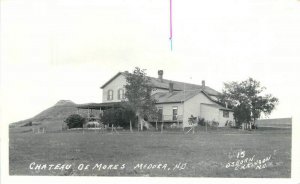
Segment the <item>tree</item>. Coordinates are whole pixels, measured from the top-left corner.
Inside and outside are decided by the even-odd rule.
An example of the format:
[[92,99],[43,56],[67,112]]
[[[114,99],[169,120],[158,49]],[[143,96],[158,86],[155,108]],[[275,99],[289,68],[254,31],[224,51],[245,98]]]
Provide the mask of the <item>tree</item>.
[[240,82],[235,82],[225,83],[224,86],[223,93],[220,98],[220,102],[225,104],[226,103],[233,109],[234,113],[235,120],[239,125],[242,123],[249,123],[251,128],[251,124],[255,125],[255,121],[260,118],[261,114],[269,115],[275,108],[279,101],[276,97],[274,97],[270,94],[263,95],[266,88],[261,86],[259,81],[257,81],[252,78],[248,78],[247,80]]
[[119,108],[114,108],[108,109],[104,111],[102,116],[101,117],[101,122],[106,125],[112,125],[116,127],[120,126],[124,128],[128,128],[130,124],[130,121],[134,122],[135,116],[134,112],[133,112],[128,109],[121,107]]
[[78,114],[73,114],[68,117],[67,118],[64,122],[66,123],[69,129],[74,128],[79,128],[83,127],[83,125],[85,122],[85,118],[84,118]]
[[157,115],[157,110],[155,104],[155,100],[151,97],[151,93],[153,89],[150,82],[150,78],[146,76],[145,70],[138,67],[136,67],[132,73],[126,73],[126,80],[127,84],[125,86],[125,96],[127,100],[128,101],[124,102],[124,106],[134,112],[138,117],[138,121],[141,125],[141,129],[143,129],[143,125],[141,120],[146,117],[149,119],[154,119]]

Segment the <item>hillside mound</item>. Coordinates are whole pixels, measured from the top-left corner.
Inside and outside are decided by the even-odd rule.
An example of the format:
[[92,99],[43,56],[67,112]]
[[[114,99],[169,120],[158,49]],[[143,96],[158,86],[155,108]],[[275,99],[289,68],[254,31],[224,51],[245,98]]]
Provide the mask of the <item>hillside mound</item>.
[[50,130],[61,130],[61,128],[63,124],[63,122],[69,115],[78,113],[77,112],[77,107],[76,109],[77,104],[69,100],[59,100],[55,105],[51,107],[46,109],[35,116],[31,118],[13,123],[12,123],[10,127],[17,127],[36,126],[40,126],[45,127]]

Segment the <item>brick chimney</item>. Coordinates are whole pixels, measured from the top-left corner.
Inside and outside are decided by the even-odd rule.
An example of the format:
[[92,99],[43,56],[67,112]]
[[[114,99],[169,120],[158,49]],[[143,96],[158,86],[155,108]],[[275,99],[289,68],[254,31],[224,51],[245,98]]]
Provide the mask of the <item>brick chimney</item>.
[[169,91],[171,94],[174,90],[174,86],[173,88],[174,84],[175,83],[170,82],[169,85]]
[[202,88],[205,88],[205,80],[202,80]]
[[162,82],[163,80],[163,70],[158,70],[158,80],[159,78]]

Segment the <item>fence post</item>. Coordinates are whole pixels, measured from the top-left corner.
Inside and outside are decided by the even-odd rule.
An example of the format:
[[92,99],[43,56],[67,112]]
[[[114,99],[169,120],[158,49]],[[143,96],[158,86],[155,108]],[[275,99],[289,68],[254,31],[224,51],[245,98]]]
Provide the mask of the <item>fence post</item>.
[[156,132],[158,130],[157,121],[156,119]]
[[163,129],[164,121],[162,121],[161,128],[161,133],[163,133]]
[[84,135],[84,122],[82,125],[82,132]]

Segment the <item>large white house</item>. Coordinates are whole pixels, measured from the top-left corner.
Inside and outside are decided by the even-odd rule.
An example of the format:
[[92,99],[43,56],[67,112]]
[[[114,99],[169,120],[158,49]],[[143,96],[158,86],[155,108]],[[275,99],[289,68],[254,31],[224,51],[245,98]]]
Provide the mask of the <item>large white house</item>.
[[[218,122],[220,127],[225,126],[226,122],[234,122],[233,111],[217,102],[217,96],[221,94],[217,91],[205,85],[205,81],[200,85],[186,83],[168,80],[163,78],[163,70],[158,70],[158,78],[148,77],[153,88],[152,95],[156,100],[156,105],[161,115],[158,121],[177,125],[181,127],[188,127],[192,125],[188,121],[191,116],[199,118],[203,118],[207,121],[214,121]],[[103,110],[116,106],[123,100],[125,100],[125,90],[124,86],[126,83],[126,78],[127,72],[119,72],[109,80],[105,84],[101,86],[102,92],[102,103],[92,103],[79,105],[78,108]]]

